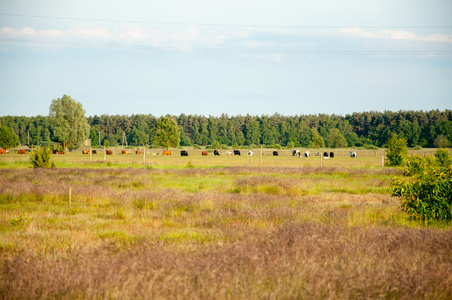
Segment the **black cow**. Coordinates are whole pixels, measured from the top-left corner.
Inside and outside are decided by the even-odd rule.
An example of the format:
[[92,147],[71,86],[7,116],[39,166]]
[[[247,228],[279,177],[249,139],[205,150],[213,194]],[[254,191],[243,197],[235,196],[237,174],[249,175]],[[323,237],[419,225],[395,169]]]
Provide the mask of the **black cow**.
[[52,150],[53,155],[54,154],[57,154],[58,152],[58,150]]
[[329,157],[329,156],[328,152],[324,152],[323,156],[325,157]]
[[278,156],[278,151],[273,151],[273,156]]
[[220,154],[218,150],[214,150],[214,156],[220,156]]
[[241,154],[240,155],[240,150],[234,150],[234,155],[236,155],[240,156]]
[[330,157],[333,158],[334,158],[334,153],[332,152],[330,152]]
[[185,150],[181,150],[180,154],[181,152],[181,156],[188,156],[188,152]]

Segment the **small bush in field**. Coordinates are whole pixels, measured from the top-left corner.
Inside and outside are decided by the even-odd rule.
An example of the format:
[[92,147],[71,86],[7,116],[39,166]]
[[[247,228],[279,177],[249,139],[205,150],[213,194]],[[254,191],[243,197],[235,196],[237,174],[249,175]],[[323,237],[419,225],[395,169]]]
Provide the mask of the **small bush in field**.
[[443,167],[450,167],[452,164],[452,159],[447,149],[438,149],[435,154],[435,157],[439,165]]
[[407,143],[405,139],[397,137],[397,134],[393,134],[391,138],[386,142],[385,147],[387,148],[386,153],[386,157],[385,166],[403,166],[407,157],[408,153]]
[[438,150],[434,157],[427,157],[413,156],[408,159],[404,174],[413,176],[411,180],[399,179],[394,179],[391,184],[393,190],[392,195],[402,197],[402,210],[408,213],[413,219],[426,220],[439,220],[448,221],[452,220],[452,165],[447,163],[450,159],[448,152],[444,153]]
[[30,157],[30,161],[34,168],[47,168],[54,167],[56,166],[55,162],[51,160],[52,154],[51,150],[49,148],[45,148],[43,149],[39,149],[31,153]]

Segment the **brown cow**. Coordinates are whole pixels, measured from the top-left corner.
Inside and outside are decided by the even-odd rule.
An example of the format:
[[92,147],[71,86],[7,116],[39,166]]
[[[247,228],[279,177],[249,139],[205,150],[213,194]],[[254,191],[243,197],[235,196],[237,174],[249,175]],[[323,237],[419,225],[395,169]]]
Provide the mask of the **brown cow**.
[[97,150],[92,150],[92,154],[97,154]]
[[85,154],[89,154],[89,150],[82,150],[82,152],[85,156]]
[[122,150],[122,154],[128,154],[128,151],[124,150]]
[[63,151],[60,151],[56,154],[65,154],[65,153],[64,149]]
[[111,150],[106,150],[106,154],[108,155],[112,155],[113,154]]
[[141,151],[137,150],[136,149],[136,154],[139,155],[143,154],[142,153]]
[[171,151],[167,150],[164,150],[162,154],[163,155],[171,155]]
[[208,154],[208,152],[206,151],[202,151],[202,155],[205,156],[209,155]]
[[6,150],[4,149],[0,149],[0,154],[6,154]]
[[26,150],[18,150],[18,154],[26,154]]

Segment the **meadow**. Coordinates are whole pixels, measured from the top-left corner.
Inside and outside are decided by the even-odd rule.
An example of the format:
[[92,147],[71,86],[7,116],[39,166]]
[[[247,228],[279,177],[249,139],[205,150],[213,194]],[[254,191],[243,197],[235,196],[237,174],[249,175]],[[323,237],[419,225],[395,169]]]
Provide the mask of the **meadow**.
[[402,176],[398,169],[381,167],[381,154],[377,151],[360,152],[355,160],[344,150],[331,159],[309,158],[296,158],[289,155],[274,157],[267,153],[262,156],[218,157],[197,155],[164,157],[150,153],[144,158],[135,154],[92,157],[91,161],[79,151],[64,155],[53,155],[58,167],[50,169],[31,169],[27,155],[9,154],[0,157],[0,299],[12,299],[110,298],[155,299],[286,299],[290,298],[375,299],[452,299],[452,224],[438,223],[425,224],[410,219],[400,210],[400,200],[391,196],[389,183],[394,176]]

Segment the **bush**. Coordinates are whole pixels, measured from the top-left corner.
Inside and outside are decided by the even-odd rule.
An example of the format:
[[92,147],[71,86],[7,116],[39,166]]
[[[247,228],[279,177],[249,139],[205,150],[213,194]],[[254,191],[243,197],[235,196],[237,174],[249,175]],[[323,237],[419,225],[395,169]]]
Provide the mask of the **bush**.
[[397,134],[393,134],[391,138],[386,142],[385,147],[387,148],[386,153],[386,157],[385,166],[403,166],[407,157],[408,153],[407,143],[405,139],[397,137]]
[[56,166],[55,162],[51,160],[52,154],[50,148],[45,148],[43,149],[39,149],[35,151],[30,154],[30,161],[34,168],[47,168],[54,167]]
[[447,149],[438,149],[435,154],[435,159],[436,157],[437,162],[441,167],[445,167],[446,168],[451,166],[452,164],[452,159]]
[[[449,153],[438,150],[434,157],[429,157],[413,156],[408,159],[404,174],[414,176],[410,179],[395,179],[391,182],[392,192],[392,196],[398,196],[403,198],[401,206],[403,211],[409,214],[411,218],[422,220],[431,220],[448,221],[452,220],[452,169]],[[449,160],[449,164],[443,162]]]

